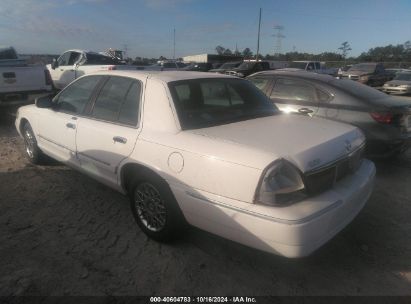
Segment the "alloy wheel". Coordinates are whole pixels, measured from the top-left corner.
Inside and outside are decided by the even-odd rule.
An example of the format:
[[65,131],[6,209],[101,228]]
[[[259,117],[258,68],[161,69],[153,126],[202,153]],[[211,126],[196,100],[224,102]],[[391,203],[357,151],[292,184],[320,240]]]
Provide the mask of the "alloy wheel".
[[167,214],[165,205],[159,191],[157,190],[155,186],[149,183],[146,182],[139,184],[136,188],[134,196],[134,201],[138,217],[144,226],[149,230],[154,232],[158,232],[165,228],[166,222]]

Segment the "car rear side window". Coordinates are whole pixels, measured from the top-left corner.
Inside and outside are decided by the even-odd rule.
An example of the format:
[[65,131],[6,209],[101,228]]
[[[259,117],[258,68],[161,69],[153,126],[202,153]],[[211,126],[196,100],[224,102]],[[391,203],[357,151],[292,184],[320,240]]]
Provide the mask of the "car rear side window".
[[131,125],[136,125],[137,121],[139,98],[141,87],[139,83],[129,78],[119,77],[110,77],[101,90],[96,100],[92,111],[91,116],[97,119],[114,122],[118,122]]
[[258,88],[263,91],[264,91],[270,81],[270,79],[268,78],[256,77],[254,78],[250,78],[249,80]]
[[285,99],[297,100],[306,101],[316,101],[316,89],[311,85],[303,81],[293,79],[283,78],[279,78],[275,83],[274,87],[270,95],[270,98]]
[[59,111],[72,113],[75,114],[81,114],[89,101],[92,94],[97,84],[100,80],[102,76],[89,76],[80,79],[75,82],[62,91],[58,96],[57,103],[57,108]]
[[138,119],[139,102],[141,89],[141,86],[139,82],[133,82],[133,83],[126,96],[123,104],[120,111],[119,118],[119,122],[125,124],[131,125],[133,126],[137,125]]

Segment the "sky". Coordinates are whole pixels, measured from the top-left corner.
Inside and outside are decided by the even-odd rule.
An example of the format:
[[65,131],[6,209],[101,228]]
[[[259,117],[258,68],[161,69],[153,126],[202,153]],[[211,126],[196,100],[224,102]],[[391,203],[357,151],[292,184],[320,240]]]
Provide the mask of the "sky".
[[260,54],[274,54],[277,42],[274,27],[279,25],[283,26],[281,46],[281,52],[295,51],[312,53],[337,52],[342,42],[348,41],[352,49],[349,55],[356,56],[373,47],[391,44],[401,44],[411,39],[411,0],[231,0],[0,0],[0,44],[14,46],[21,54],[58,54],[73,48],[101,51],[110,48],[127,49],[126,55],[133,58],[137,56],[155,58],[162,56],[173,58],[173,32],[175,28],[175,57],[207,53],[215,53],[215,47],[219,45],[235,51],[236,45],[240,51],[247,47],[256,53],[259,7],[262,11]]

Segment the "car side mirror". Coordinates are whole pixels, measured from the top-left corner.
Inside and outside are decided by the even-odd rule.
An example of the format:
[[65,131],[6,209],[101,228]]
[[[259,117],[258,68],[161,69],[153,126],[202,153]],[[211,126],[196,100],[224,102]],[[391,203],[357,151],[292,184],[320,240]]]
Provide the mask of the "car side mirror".
[[53,70],[58,67],[58,63],[56,59],[54,57],[53,60],[51,64],[51,67]]
[[39,108],[51,108],[54,106],[53,99],[53,95],[49,95],[45,96],[39,97],[35,99],[35,105]]

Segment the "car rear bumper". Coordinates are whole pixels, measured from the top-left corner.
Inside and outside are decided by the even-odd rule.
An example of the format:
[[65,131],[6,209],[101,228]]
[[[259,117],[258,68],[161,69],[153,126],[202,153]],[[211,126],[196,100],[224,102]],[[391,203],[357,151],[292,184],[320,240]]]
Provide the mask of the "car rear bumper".
[[[337,183],[334,188],[319,195],[290,206],[278,207],[265,206],[267,213],[261,212],[262,208],[259,206],[260,212],[255,212],[254,204],[247,204],[250,208],[244,208],[244,202],[239,202],[237,206],[233,200],[227,201],[223,198],[216,199],[209,197],[203,192],[196,192],[178,187],[171,187],[175,196],[186,219],[189,223],[202,229],[248,246],[272,253],[292,258],[307,256],[328,241],[353,220],[363,207],[372,192],[375,175],[375,165],[371,162],[365,159],[357,172],[345,178]],[[287,216],[282,217],[272,217],[273,208],[281,208],[281,214],[286,215],[288,210],[294,212],[298,209],[301,215],[291,219]],[[316,205],[325,206],[321,209],[309,208]]]

